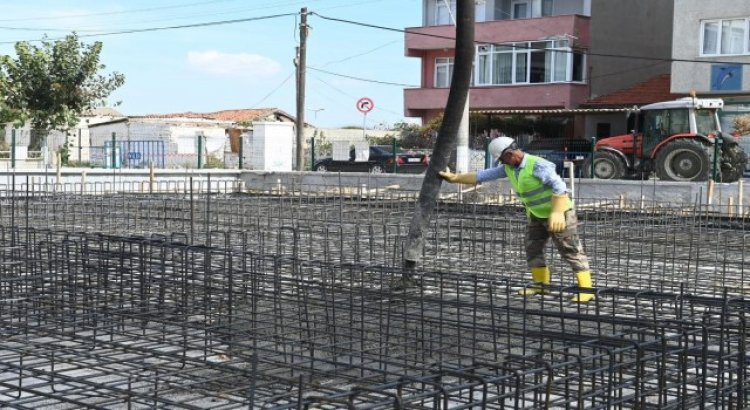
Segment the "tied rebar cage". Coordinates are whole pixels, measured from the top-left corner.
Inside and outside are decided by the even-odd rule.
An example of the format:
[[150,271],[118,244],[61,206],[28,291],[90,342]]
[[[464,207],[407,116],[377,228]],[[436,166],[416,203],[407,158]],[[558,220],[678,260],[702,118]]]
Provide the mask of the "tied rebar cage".
[[416,193],[401,191],[371,191],[364,188],[289,186],[246,195],[200,193],[84,195],[25,190],[5,192],[0,197],[0,404],[17,409],[137,408],[232,409],[360,408],[365,409],[594,409],[745,408],[748,402],[746,317],[750,303],[744,296],[745,220],[691,204],[651,205],[596,204],[579,200],[580,232],[594,272],[596,300],[582,305],[568,301],[578,291],[567,268],[550,248],[547,259],[554,273],[550,295],[522,298],[516,292],[527,283],[523,248],[524,214],[514,201],[441,201],[428,233],[423,260],[415,274],[419,285],[402,291],[390,286],[401,274],[401,253]]

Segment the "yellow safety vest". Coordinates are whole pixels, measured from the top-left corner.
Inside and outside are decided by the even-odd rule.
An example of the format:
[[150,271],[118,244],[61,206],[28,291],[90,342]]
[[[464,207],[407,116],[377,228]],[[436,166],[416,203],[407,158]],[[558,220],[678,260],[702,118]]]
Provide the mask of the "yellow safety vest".
[[[540,179],[533,175],[535,164],[540,157],[528,154],[525,154],[526,164],[516,176],[516,169],[509,165],[505,165],[505,171],[514,189],[519,196],[526,209],[528,214],[534,215],[535,217],[545,219],[549,218],[551,212],[552,206],[551,198],[553,194],[553,190],[542,183]],[[572,203],[568,197],[568,209],[572,208]]]

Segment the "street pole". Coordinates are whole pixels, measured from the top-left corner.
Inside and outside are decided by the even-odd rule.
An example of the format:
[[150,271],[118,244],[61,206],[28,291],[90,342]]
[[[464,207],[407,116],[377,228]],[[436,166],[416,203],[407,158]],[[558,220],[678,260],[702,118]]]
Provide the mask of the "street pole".
[[304,132],[305,92],[306,51],[307,33],[308,29],[307,22],[307,8],[303,7],[300,12],[301,16],[301,22],[299,27],[300,33],[300,44],[297,48],[297,56],[296,60],[297,76],[296,121],[296,171],[304,171]]

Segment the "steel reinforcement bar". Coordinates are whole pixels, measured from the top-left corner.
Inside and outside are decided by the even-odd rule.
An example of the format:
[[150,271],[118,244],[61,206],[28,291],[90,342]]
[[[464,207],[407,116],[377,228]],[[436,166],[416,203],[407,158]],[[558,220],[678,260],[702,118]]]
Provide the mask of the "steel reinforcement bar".
[[193,245],[164,236],[145,237],[12,228],[0,229],[0,313],[2,345],[0,349],[0,401],[10,408],[292,408],[488,408],[493,409],[604,408],[744,408],[748,399],[746,318],[750,302],[725,291],[719,295],[642,289],[597,288],[595,302],[580,306],[567,300],[580,289],[555,285],[547,297],[522,299],[515,292],[523,283],[496,272],[417,271],[419,287],[395,292],[388,284],[402,272],[395,266],[302,259],[282,253],[253,252],[253,242],[241,243],[212,232],[211,246]]

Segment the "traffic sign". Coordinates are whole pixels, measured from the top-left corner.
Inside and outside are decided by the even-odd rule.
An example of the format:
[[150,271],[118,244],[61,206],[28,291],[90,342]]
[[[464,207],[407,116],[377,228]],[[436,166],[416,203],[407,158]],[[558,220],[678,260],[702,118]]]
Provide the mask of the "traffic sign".
[[371,99],[367,97],[363,97],[358,100],[356,104],[358,111],[363,112],[361,113],[366,114],[369,112],[374,109],[374,103]]

